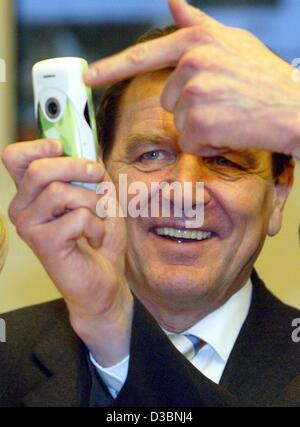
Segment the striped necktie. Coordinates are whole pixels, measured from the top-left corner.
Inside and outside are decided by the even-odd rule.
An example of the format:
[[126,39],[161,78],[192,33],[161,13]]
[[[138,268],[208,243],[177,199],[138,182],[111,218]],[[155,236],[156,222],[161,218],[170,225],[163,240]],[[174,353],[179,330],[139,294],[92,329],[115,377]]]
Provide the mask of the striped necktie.
[[177,349],[179,351],[188,359],[191,360],[205,344],[205,342],[199,338],[194,335],[190,334],[175,334],[173,335],[169,335],[169,338],[172,343]]

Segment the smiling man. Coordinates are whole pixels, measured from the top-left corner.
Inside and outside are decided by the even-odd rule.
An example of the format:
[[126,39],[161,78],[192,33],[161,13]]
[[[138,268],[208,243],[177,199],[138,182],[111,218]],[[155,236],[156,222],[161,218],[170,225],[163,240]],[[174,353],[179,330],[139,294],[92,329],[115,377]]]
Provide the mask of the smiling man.
[[[107,90],[98,115],[99,134],[104,163],[63,157],[61,143],[45,140],[14,144],[5,150],[3,160],[17,186],[17,193],[10,207],[10,216],[21,236],[37,254],[65,301],[50,303],[5,315],[6,324],[11,326],[11,340],[0,354],[1,359],[2,404],[96,406],[120,405],[147,406],[223,406],[234,402],[246,405],[268,405],[275,401],[299,373],[300,348],[291,339],[291,322],[300,312],[281,303],[267,290],[252,268],[267,236],[275,235],[280,230],[284,206],[293,181],[293,162],[290,157],[255,147],[215,148],[208,139],[205,153],[193,153],[183,147],[174,114],[160,106],[164,91],[174,74],[174,67],[147,71],[116,84]],[[204,183],[204,224],[196,229],[185,228],[186,217],[108,217],[101,220],[96,214],[98,196],[92,191],[71,185],[71,181],[112,182],[118,187],[120,174],[126,175],[128,183],[143,182],[149,189],[153,182]],[[182,31],[172,27],[148,34],[146,38],[169,37]],[[249,114],[247,135],[261,132],[262,126]],[[257,54],[255,41],[253,48],[253,58]],[[193,192],[194,204],[199,203]],[[170,198],[174,207],[177,200]]]
[[[143,181],[150,188],[153,181],[191,183],[204,182],[204,223],[197,231],[185,227],[186,218],[126,218],[129,239],[127,249],[127,279],[131,289],[167,333],[193,334],[206,343],[190,362],[214,382],[226,385],[233,394],[238,395],[243,403],[262,405],[272,401],[291,379],[284,373],[283,365],[293,366],[292,378],[298,371],[296,360],[300,349],[290,342],[290,322],[298,311],[284,306],[267,291],[253,270],[253,265],[263,246],[266,237],[275,235],[281,228],[283,209],[293,181],[293,163],[290,157],[252,148],[236,151],[230,149],[219,155],[203,157],[184,152],[179,145],[179,134],[174,124],[173,115],[162,108],[160,102],[162,93],[173,69],[151,72],[114,85],[108,90],[98,115],[101,145],[108,173],[117,185],[119,174],[126,174],[128,183]],[[119,364],[115,372],[120,381],[114,390],[118,392],[126,375],[126,358],[123,367]],[[283,345],[288,349],[285,362],[281,363]],[[162,31],[161,36],[177,30],[171,27]],[[159,35],[157,30],[147,35],[146,39]],[[105,126],[109,120],[112,126]]]
[[[287,159],[281,158],[281,162],[285,161],[284,170],[280,176],[273,177],[273,158],[270,152],[251,149],[238,152],[228,151],[221,156],[201,157],[182,152],[178,144],[179,135],[174,126],[172,114],[163,110],[160,104],[160,97],[167,78],[171,75],[169,70],[138,76],[128,85],[120,102],[120,117],[116,126],[111,152],[105,156],[108,173],[117,184],[119,174],[126,174],[128,183],[142,181],[150,187],[153,181],[190,183],[204,182],[204,223],[199,230],[203,233],[187,240],[184,236],[186,218],[127,218],[126,223],[130,239],[127,252],[128,266],[128,278],[131,288],[156,317],[164,327],[182,331],[222,305],[247,282],[253,268],[253,264],[263,245],[266,235],[274,235],[280,230],[283,207],[292,183],[292,166]],[[134,145],[128,142],[136,140]]]

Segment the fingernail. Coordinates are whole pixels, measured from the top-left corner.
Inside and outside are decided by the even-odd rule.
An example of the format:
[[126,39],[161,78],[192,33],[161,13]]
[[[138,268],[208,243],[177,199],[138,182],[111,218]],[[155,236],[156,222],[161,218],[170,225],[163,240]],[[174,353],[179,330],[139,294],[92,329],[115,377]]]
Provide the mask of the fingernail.
[[58,140],[50,140],[50,150],[51,154],[61,154],[63,150],[61,142]]
[[86,167],[86,169],[87,175],[93,178],[97,178],[100,179],[103,173],[103,168],[97,163],[88,163]]
[[295,159],[300,161],[300,147],[295,148],[292,152],[292,154]]
[[85,79],[89,81],[92,81],[96,79],[99,73],[98,72],[97,68],[95,67],[90,67],[87,72],[85,76]]

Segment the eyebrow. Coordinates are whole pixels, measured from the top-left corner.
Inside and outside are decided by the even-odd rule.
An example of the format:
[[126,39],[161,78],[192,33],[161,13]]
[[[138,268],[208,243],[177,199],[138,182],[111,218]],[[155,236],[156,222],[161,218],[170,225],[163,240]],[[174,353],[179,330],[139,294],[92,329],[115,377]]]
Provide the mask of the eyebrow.
[[[135,151],[137,147],[141,147],[146,145],[151,144],[159,146],[166,144],[174,146],[174,141],[172,138],[156,134],[149,133],[145,134],[135,134],[131,135],[126,139],[125,156],[129,159]],[[229,150],[222,154],[220,156],[228,154],[241,155],[245,160],[248,164],[251,169],[257,169],[259,164],[259,159],[256,152],[255,152],[250,148],[242,150]],[[218,156],[218,155],[212,157]]]
[[225,152],[224,155],[229,154],[234,154],[242,156],[242,157],[248,164],[251,169],[255,169],[258,167],[259,163],[259,161],[258,152],[252,152],[254,151],[250,148],[251,149],[237,150],[228,150],[228,152]]
[[159,146],[167,144],[170,145],[174,145],[174,141],[170,138],[155,134],[134,134],[129,136],[126,140],[126,146],[124,150],[125,152],[126,157],[130,158],[131,156],[135,151],[137,147],[140,147],[151,144]]

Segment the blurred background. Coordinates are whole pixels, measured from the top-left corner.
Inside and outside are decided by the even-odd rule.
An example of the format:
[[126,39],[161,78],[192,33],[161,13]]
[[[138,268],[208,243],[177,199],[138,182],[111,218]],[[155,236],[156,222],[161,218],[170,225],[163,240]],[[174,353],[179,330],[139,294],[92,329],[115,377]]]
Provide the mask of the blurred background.
[[[6,66],[6,82],[0,80],[0,151],[7,144],[16,140],[35,139],[37,135],[34,117],[31,78],[31,67],[36,62],[50,57],[63,56],[82,56],[90,62],[123,49],[133,42],[138,36],[151,27],[164,25],[171,22],[166,0],[112,0],[52,0],[48,3],[37,0],[0,0],[0,59],[4,59]],[[190,2],[199,7],[215,18],[226,24],[245,28],[251,31],[272,49],[289,62],[300,55],[300,27],[299,23],[300,11],[300,0],[195,0]],[[40,264],[28,248],[21,241],[10,224],[6,214],[9,203],[14,193],[14,187],[2,165],[0,165],[0,206],[9,228],[10,238],[10,249],[6,264],[0,276],[0,313],[20,307],[60,297]],[[270,289],[285,302],[300,308],[300,254],[298,228],[300,219],[300,168],[297,164],[296,182],[286,210],[283,227],[279,235],[268,240],[256,266],[258,271]],[[100,93],[94,93],[94,101],[98,103]]]

